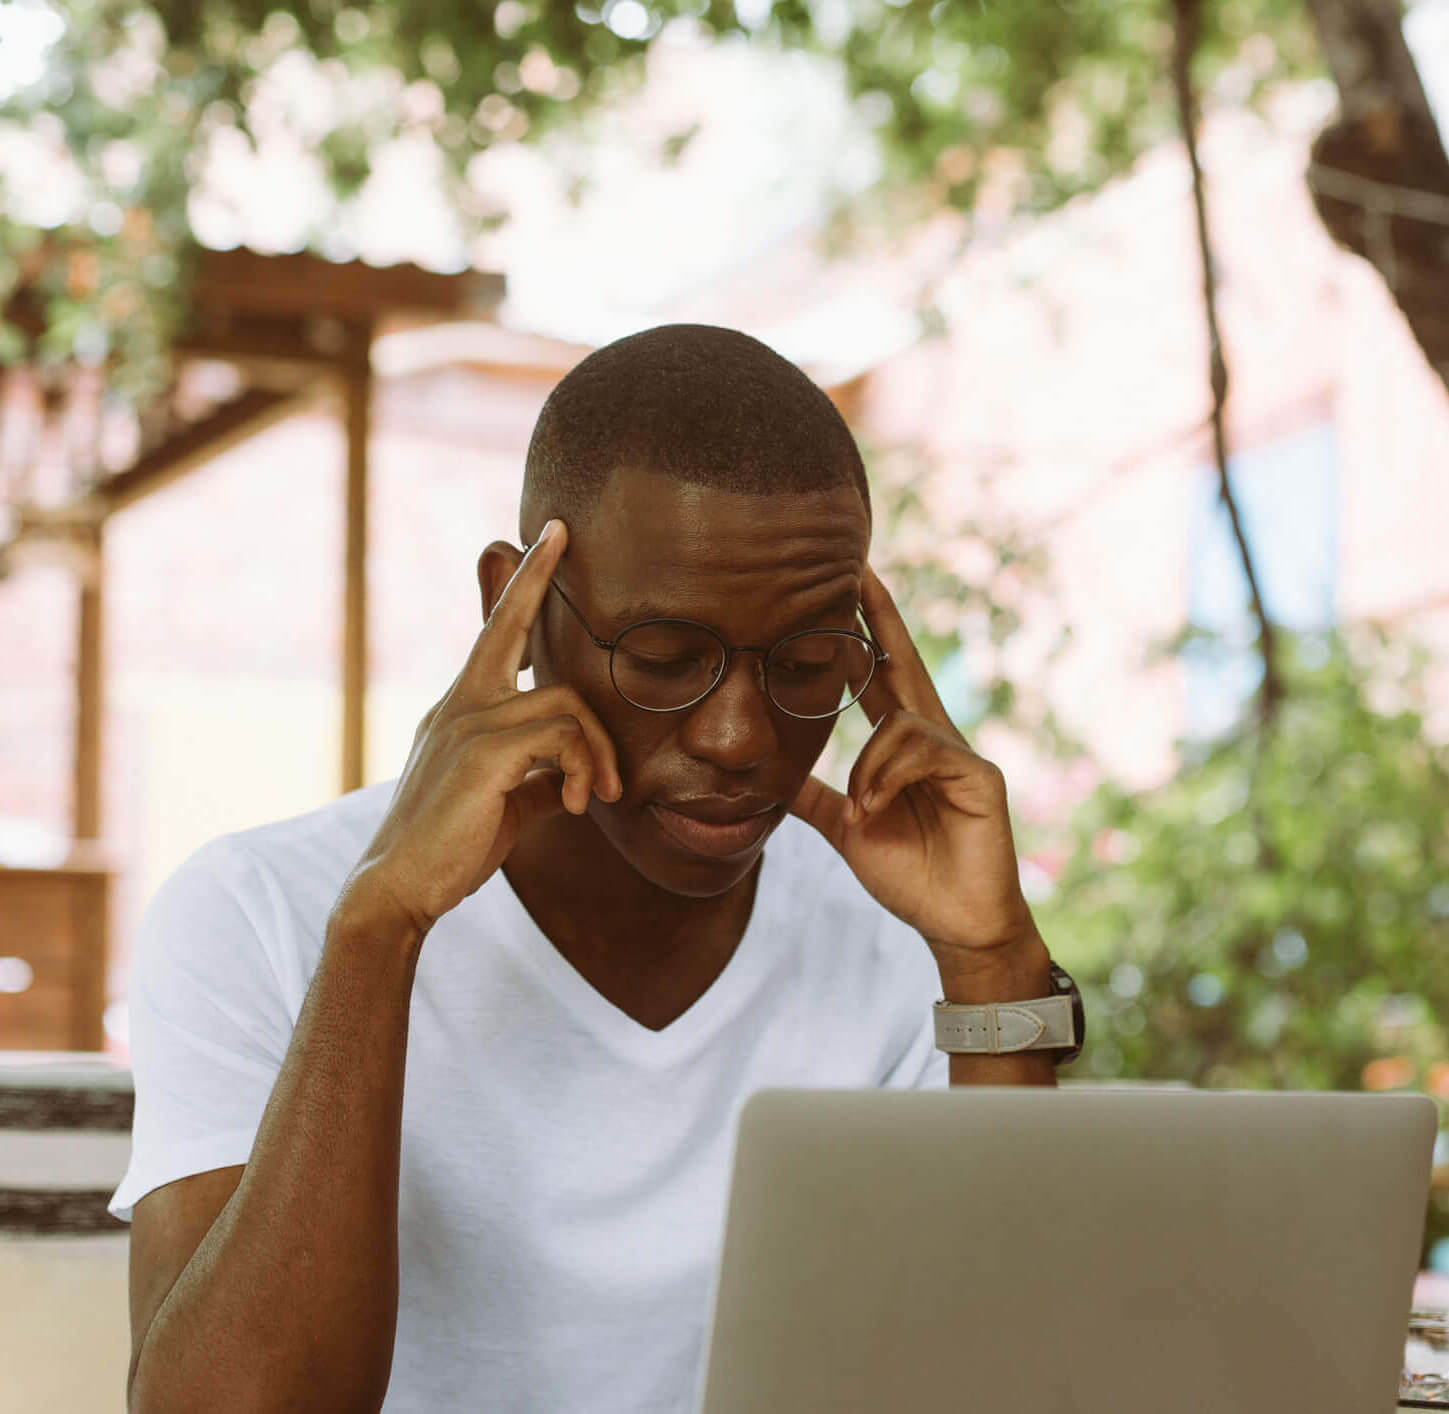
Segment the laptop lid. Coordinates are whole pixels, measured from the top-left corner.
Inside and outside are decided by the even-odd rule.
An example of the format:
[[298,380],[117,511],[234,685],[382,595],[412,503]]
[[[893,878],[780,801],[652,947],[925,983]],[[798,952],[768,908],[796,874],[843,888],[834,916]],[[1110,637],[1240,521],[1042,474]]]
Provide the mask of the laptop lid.
[[1438,1110],[1428,1098],[1408,1095],[966,1087],[937,1092],[761,1090],[743,1106],[701,1380],[701,1414],[929,1414],[947,1410],[1039,1414],[1385,1414],[1394,1408],[1426,1205]]

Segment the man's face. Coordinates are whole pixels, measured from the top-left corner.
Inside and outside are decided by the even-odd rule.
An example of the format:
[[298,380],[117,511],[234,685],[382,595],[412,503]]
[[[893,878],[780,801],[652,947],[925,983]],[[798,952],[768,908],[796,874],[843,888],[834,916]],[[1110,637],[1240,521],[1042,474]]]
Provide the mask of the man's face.
[[[859,628],[856,616],[870,533],[865,508],[853,485],[819,493],[754,496],[684,485],[645,470],[616,471],[588,523],[574,530],[555,579],[601,639],[612,640],[628,625],[653,616],[689,619],[709,625],[731,646],[768,648],[788,634],[807,628]],[[536,686],[562,682],[574,685],[602,722],[617,750],[625,794],[616,803],[590,799],[589,817],[629,864],[650,882],[674,894],[713,898],[744,878],[812,769],[832,730],[834,719],[804,720],[782,713],[763,691],[761,654],[735,653],[725,676],[704,700],[676,712],[641,711],[619,695],[609,677],[609,653],[595,646],[558,594],[549,592],[530,639]],[[716,831],[694,831],[680,813],[708,820],[735,819],[747,812],[762,815],[734,831],[742,845]]]

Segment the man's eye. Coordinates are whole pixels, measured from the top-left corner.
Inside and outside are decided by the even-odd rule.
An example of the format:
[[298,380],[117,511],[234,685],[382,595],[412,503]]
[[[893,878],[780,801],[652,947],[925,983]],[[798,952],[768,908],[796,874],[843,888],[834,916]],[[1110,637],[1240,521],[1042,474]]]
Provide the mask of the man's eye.
[[777,663],[788,671],[806,673],[827,671],[838,667],[842,658],[842,648],[835,640],[817,640],[801,641],[777,658]]
[[661,657],[631,653],[624,656],[627,671],[645,673],[654,677],[682,676],[699,670],[700,662],[698,658],[685,656]]

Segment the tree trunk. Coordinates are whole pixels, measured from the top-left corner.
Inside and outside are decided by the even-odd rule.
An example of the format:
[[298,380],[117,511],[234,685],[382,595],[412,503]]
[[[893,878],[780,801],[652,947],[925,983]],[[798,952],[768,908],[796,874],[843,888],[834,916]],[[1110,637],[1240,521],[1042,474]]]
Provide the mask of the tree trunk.
[[1449,388],[1449,158],[1403,33],[1399,0],[1307,0],[1307,6],[1340,99],[1340,115],[1314,141],[1307,178],[1320,219],[1339,244],[1370,261],[1380,272],[1432,367]]

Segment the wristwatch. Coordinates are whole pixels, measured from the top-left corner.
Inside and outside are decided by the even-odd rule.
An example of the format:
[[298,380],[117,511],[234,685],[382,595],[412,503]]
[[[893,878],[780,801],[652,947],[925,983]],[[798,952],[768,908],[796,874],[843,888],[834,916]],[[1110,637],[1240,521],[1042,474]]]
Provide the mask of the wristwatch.
[[1054,1052],[1054,1064],[1063,1065],[1075,1060],[1082,1050],[1085,1037],[1085,1015],[1080,991],[1071,976],[1054,961],[1049,964],[1053,995],[1040,999],[970,1005],[937,1001],[934,1006],[936,1047],[951,1054],[999,1054],[1045,1050]]

